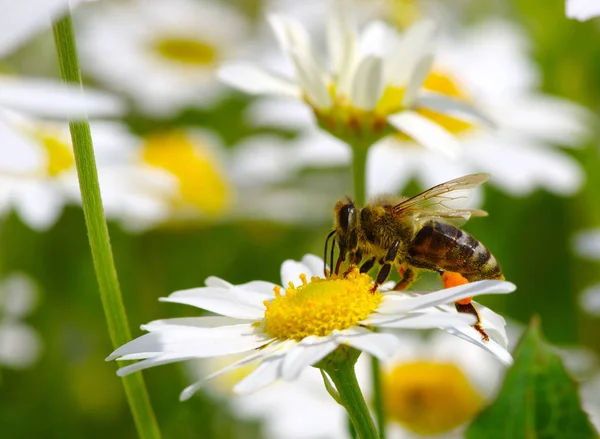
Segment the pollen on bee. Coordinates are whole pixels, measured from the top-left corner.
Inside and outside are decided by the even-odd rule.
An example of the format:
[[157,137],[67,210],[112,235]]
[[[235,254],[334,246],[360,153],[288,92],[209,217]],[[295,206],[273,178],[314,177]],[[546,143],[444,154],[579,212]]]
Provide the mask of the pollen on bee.
[[[442,275],[442,280],[445,288],[449,288],[469,283],[470,282],[459,273],[449,271],[445,271]],[[472,297],[468,297],[455,302],[461,305],[468,305],[472,301]]]

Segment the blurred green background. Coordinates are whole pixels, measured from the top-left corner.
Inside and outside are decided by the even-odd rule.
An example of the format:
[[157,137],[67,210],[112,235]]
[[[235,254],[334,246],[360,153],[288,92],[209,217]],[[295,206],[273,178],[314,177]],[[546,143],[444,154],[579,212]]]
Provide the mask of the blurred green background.
[[[29,370],[3,369],[0,390],[0,422],[2,437],[19,438],[133,438],[136,434],[115,365],[103,360],[112,351],[96,284],[81,210],[75,206],[67,208],[58,223],[46,233],[35,233],[12,214],[0,221],[0,275],[20,271],[30,274],[39,283],[40,301],[27,322],[38,331],[44,343],[40,360]],[[600,353],[600,321],[581,312],[576,297],[584,287],[600,280],[600,265],[574,256],[571,237],[580,230],[600,226],[600,176],[599,135],[597,131],[592,141],[578,150],[567,149],[585,169],[588,178],[580,193],[565,199],[542,191],[518,200],[486,186],[488,218],[472,221],[464,228],[487,245],[501,263],[508,279],[518,286],[516,294],[483,298],[481,302],[508,317],[522,323],[539,313],[545,334],[553,344],[585,346]],[[259,278],[278,283],[280,263],[287,258],[300,259],[304,253],[321,254],[324,237],[331,227],[326,217],[319,225],[286,225],[263,221],[237,221],[224,224],[203,224],[153,230],[138,235],[125,233],[117,224],[109,224],[112,244],[128,317],[134,336],[142,335],[138,325],[159,318],[194,315],[195,309],[157,301],[174,290],[202,285],[205,278],[213,274],[236,284]],[[533,54],[543,74],[543,90],[583,104],[599,115],[600,109],[600,21],[581,22],[565,19],[563,0],[499,0],[491,2],[470,1],[465,8],[470,21],[497,15],[521,24],[532,40]],[[189,382],[178,365],[167,365],[144,372],[152,402],[165,438],[232,438],[257,437],[260,427],[234,420],[224,405],[202,394],[185,403],[178,403],[178,394]],[[230,145],[249,133],[240,115],[247,101],[236,96],[209,113],[190,110],[160,124],[167,126],[190,125],[207,126],[219,132]],[[127,120],[134,130],[142,133],[156,122],[134,114]],[[19,66],[20,56],[29,56],[36,43],[9,59],[9,65]],[[238,3],[257,17],[260,4]],[[419,188],[412,182],[406,195],[414,194]],[[340,178],[350,181],[347,170],[338,172]]]

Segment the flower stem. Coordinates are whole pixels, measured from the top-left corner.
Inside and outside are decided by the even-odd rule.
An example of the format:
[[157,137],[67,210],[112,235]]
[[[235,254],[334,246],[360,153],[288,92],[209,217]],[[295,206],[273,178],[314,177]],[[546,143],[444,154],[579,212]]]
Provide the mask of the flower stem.
[[345,361],[341,362],[336,362],[335,367],[328,367],[325,369],[337,389],[341,403],[345,408],[356,431],[358,438],[363,439],[375,439],[379,437],[367,405],[361,392],[354,369],[354,363],[350,361]]
[[363,148],[365,147],[358,146],[353,148],[353,160],[352,169],[353,179],[354,201],[357,205],[363,207],[366,202],[366,171],[368,148]]
[[[369,148],[361,145],[356,145],[353,149],[353,170],[354,200],[357,205],[363,207],[366,202],[366,179],[367,157]],[[382,389],[381,385],[380,366],[379,358],[371,357],[371,377],[373,392],[373,403],[378,429],[381,439],[385,439],[385,418]]]
[[[103,210],[89,122],[85,118],[69,123],[88,236],[101,298],[112,344],[116,348],[132,340],[122,299],[111,249],[107,226]],[[142,376],[138,373],[123,378],[124,387],[139,435],[142,439],[158,439],[161,435],[153,412]],[[70,13],[67,12],[66,16],[53,24],[53,29],[61,76],[64,81],[81,84],[81,80],[73,28]]]

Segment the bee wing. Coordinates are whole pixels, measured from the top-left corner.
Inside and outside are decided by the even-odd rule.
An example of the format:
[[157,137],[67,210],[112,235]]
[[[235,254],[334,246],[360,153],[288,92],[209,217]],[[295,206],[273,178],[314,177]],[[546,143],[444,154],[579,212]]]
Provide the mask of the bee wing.
[[419,223],[424,223],[432,219],[443,219],[447,222],[457,227],[459,227],[466,223],[471,217],[483,217],[489,215],[486,211],[479,209],[466,209],[444,210],[427,209],[419,212],[415,212],[414,216]]
[[[396,215],[435,216],[441,216],[438,212],[445,212],[444,217],[450,218],[450,212],[463,212],[463,214],[456,214],[455,217],[465,216],[466,212],[470,212],[469,216],[474,216],[472,210],[465,209],[461,209],[469,200],[474,189],[489,179],[489,174],[485,173],[466,175],[465,176],[440,184],[429,189],[392,207],[392,212]],[[431,213],[437,211],[438,215]]]

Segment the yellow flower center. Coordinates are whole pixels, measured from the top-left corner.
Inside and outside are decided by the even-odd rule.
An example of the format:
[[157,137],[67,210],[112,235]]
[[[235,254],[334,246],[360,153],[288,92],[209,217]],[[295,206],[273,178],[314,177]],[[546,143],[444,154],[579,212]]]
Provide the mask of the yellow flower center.
[[386,410],[391,418],[413,432],[424,435],[435,435],[450,431],[460,426],[473,418],[483,407],[484,399],[473,387],[465,375],[456,365],[447,363],[431,363],[423,361],[399,365],[384,377]]
[[174,38],[164,38],[157,41],[154,46],[155,50],[163,57],[169,60],[189,65],[198,66],[205,66],[215,64],[217,57],[217,53],[214,47],[204,42],[196,40],[172,37]]
[[[329,91],[334,104],[332,108],[327,110],[314,109],[318,121],[322,128],[341,138],[359,136],[369,145],[387,135],[394,135],[400,140],[405,141],[411,139],[405,134],[397,131],[389,126],[387,120],[388,116],[403,110],[402,100],[405,92],[405,87],[386,87],[373,111],[367,111],[354,107],[348,97],[336,95],[336,85],[332,84]],[[470,98],[449,75],[441,72],[431,72],[423,83],[423,88],[455,99],[468,102]],[[417,112],[454,134],[461,134],[475,128],[473,123],[425,108],[417,108]]]
[[143,149],[143,158],[148,163],[172,173],[179,181],[181,199],[175,201],[175,204],[187,204],[193,206],[203,213],[209,216],[217,216],[223,213],[229,206],[231,194],[230,186],[218,166],[217,160],[201,142],[191,139],[183,132],[170,132],[151,135],[147,139]]
[[73,152],[68,140],[62,138],[60,134],[52,132],[38,130],[33,134],[47,153],[47,166],[46,171],[49,176],[54,177],[64,171],[71,169],[75,165]]
[[371,277],[366,274],[361,274],[358,268],[353,268],[350,272],[342,276],[334,275],[326,279],[314,277],[308,283],[305,274],[300,276],[302,284],[296,288],[291,281],[284,295],[281,287],[275,287],[275,298],[271,301],[265,301],[266,310],[264,316],[264,329],[266,333],[279,339],[291,339],[300,340],[310,335],[319,336],[326,336],[334,330],[343,330],[357,325],[374,311],[382,300],[382,295],[378,290],[374,293],[369,292],[373,286]]

